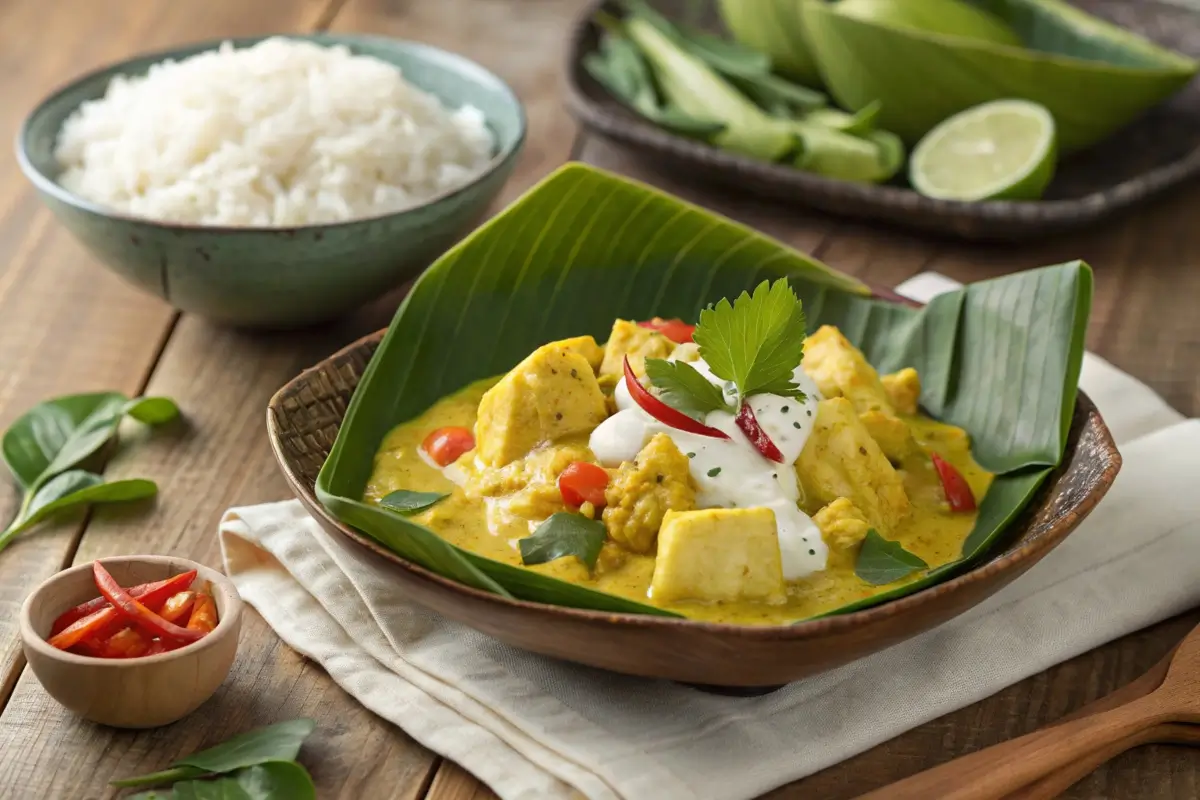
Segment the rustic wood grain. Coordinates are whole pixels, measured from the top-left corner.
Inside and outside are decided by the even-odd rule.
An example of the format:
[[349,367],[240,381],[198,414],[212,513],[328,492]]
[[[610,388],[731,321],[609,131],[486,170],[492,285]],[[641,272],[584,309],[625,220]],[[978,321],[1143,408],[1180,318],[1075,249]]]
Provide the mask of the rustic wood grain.
[[[41,204],[12,157],[0,158],[0,320],[0,430],[38,401],[61,394],[110,389],[136,394],[144,383],[175,317],[171,307],[124,284],[85,252]],[[196,38],[264,32],[277,28],[304,28],[317,18],[328,0],[272,0],[255,5],[256,13],[247,13],[244,4],[127,3],[120,0],[10,0],[0,4],[0,124],[8,143],[23,117],[42,97],[72,77],[126,56]],[[22,663],[14,624],[18,607],[30,588],[68,562],[81,526],[77,520],[26,534],[0,556],[0,706],[8,698]],[[0,481],[0,520],[8,521],[20,500],[6,478]]]

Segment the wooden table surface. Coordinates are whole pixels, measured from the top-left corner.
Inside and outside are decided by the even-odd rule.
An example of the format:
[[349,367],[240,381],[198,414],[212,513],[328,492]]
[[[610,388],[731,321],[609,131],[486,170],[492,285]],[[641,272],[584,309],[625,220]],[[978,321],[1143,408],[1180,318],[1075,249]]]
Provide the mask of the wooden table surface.
[[[0,429],[42,398],[105,389],[173,396],[191,423],[181,433],[154,437],[108,464],[108,476],[147,476],[159,481],[160,497],[153,509],[104,509],[85,519],[28,533],[0,556],[0,798],[94,798],[115,796],[107,780],[149,770],[250,727],[307,714],[319,723],[302,756],[324,798],[489,798],[494,796],[463,770],[433,754],[357,704],[314,665],[282,644],[256,613],[248,612],[233,673],[213,699],[181,723],[150,732],[124,732],[80,722],[48,698],[23,662],[16,627],[18,607],[31,587],[67,565],[125,553],[172,553],[220,566],[215,526],[224,508],[288,497],[267,443],[263,412],[269,396],[294,374],[365,332],[384,326],[397,304],[393,296],[336,325],[285,335],[249,335],[215,327],[127,286],[91,259],[40,203],[9,155],[0,168]],[[1200,184],[1185,189],[1093,231],[1029,245],[967,246],[863,226],[687,184],[599,140],[579,136],[563,108],[561,69],[566,32],[581,0],[217,0],[194,2],[93,0],[4,0],[0,7],[0,137],[10,141],[22,117],[44,94],[76,74],[137,53],[202,38],[325,29],[380,33],[430,42],[474,58],[507,79],[527,105],[531,131],[524,154],[500,206],[571,156],[651,182],[753,225],[846,271],[888,286],[928,268],[968,281],[1081,257],[1096,269],[1096,296],[1088,337],[1090,348],[1151,385],[1185,414],[1200,412]],[[1136,677],[1200,619],[1194,612],[1097,649],[777,792],[771,798],[847,798],[965,753],[1034,729]],[[1072,789],[1071,798],[1200,798],[1200,755],[1182,748],[1146,747],[1124,755]],[[15,513],[17,493],[0,486],[0,519]]]

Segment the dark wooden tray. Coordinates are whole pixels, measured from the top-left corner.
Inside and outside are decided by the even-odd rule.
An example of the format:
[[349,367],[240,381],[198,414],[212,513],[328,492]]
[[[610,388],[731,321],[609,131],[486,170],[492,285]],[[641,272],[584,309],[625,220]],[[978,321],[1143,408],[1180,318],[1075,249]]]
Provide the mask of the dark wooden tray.
[[[826,178],[791,168],[731,154],[697,141],[665,132],[628,110],[587,74],[580,60],[598,45],[598,31],[591,22],[596,10],[610,2],[599,0],[586,9],[573,28],[567,62],[567,105],[572,114],[587,130],[627,146],[654,160],[658,167],[738,190],[802,205],[822,211],[968,239],[987,240],[1023,239],[1089,225],[1163,192],[1200,173],[1200,80],[1192,82],[1185,90],[1101,144],[1063,160],[1044,199],[1036,202],[1002,202],[963,203],[926,198],[902,185],[866,185]],[[1189,56],[1200,57],[1200,1],[1189,7],[1191,0],[1072,0],[1075,4]],[[657,4],[670,14],[670,2]]]

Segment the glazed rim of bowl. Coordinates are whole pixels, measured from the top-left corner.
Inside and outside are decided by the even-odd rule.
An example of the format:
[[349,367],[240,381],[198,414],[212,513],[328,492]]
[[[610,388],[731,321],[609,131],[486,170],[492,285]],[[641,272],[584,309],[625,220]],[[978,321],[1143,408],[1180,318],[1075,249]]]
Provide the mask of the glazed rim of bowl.
[[[229,628],[241,614],[244,602],[228,577],[205,565],[175,556],[113,556],[101,558],[71,567],[54,574],[28,595],[20,610],[20,628],[29,635],[23,637],[26,643],[48,656],[64,662],[84,666],[120,667],[164,662],[187,656],[210,646],[228,634]],[[197,569],[197,579],[210,574],[217,577],[204,577],[225,589],[230,601],[225,613],[221,614],[217,625],[211,632],[200,639],[176,649],[159,654],[126,659],[111,659],[80,655],[51,646],[43,635],[34,630],[29,615],[29,608],[34,597],[54,586],[69,573],[90,571],[95,560],[104,564],[117,562],[161,563],[173,569],[184,565],[188,568],[172,574],[180,574],[191,569]],[[58,613],[68,610],[69,606]]]
[[[1104,497],[1123,463],[1117,447],[1097,408],[1082,390],[1078,392],[1071,429],[1075,431],[1090,418],[1098,424],[1101,448],[1110,454],[1110,462],[1099,481],[1099,489],[1085,496],[1071,517],[1065,518],[1047,533],[977,565],[949,579],[903,597],[862,610],[779,625],[759,626],[709,622],[691,619],[591,610],[505,597],[446,578],[391,551],[370,536],[354,529],[331,516],[305,481],[295,474],[279,443],[280,431],[274,411],[293,387],[306,381],[307,376],[322,369],[320,365],[305,370],[278,390],[268,403],[267,416],[270,444],[288,482],[300,496],[303,504],[350,538],[422,580],[484,602],[533,612],[565,615],[586,622],[635,625],[652,629],[686,627],[719,635],[735,635],[757,640],[792,640],[827,636],[903,613],[967,585],[1004,572],[1031,559],[1036,560],[1067,537]],[[334,363],[349,353],[382,339],[387,329],[364,336],[323,360],[322,364]],[[1010,535],[1026,516],[1032,500],[1004,532]],[[909,304],[911,300],[873,287],[874,294],[895,297]],[[1039,488],[1033,499],[1043,495],[1050,480]],[[1078,434],[1068,439],[1068,451],[1078,439]]]
[[[318,34],[272,34],[249,37],[228,37],[206,40],[141,54],[91,70],[60,85],[40,101],[23,119],[15,139],[15,155],[21,170],[37,189],[68,205],[103,217],[172,230],[234,234],[324,231],[393,217],[426,208],[471,190],[519,152],[527,136],[527,115],[523,104],[509,85],[493,72],[467,57],[425,43],[376,35],[322,33]],[[132,74],[124,69],[136,62],[184,58],[214,49],[227,42],[240,49],[271,38],[284,38],[317,43],[326,47],[373,43],[405,46],[431,62],[457,63],[473,81],[491,83],[504,92],[517,113],[518,134],[508,146],[498,148],[480,174],[460,186],[442,191],[413,206],[399,210],[335,222],[282,226],[253,226],[207,225],[166,221],[131,214],[90,201],[68,190],[33,164],[28,156],[26,144],[30,124],[51,102],[80,85],[107,74],[109,82],[119,75],[144,74],[144,69]]]

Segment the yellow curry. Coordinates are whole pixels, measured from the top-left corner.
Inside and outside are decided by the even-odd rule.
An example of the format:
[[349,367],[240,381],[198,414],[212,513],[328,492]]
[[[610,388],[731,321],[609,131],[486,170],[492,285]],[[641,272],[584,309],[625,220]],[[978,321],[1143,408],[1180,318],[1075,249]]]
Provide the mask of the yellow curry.
[[[878,535],[934,567],[955,560],[976,519],[975,498],[983,498],[993,477],[973,461],[967,432],[919,413],[920,378],[912,368],[881,376],[837,329],[826,325],[807,337],[790,383],[776,379],[770,390],[738,396],[739,383],[721,378],[716,343],[708,364],[692,327],[676,321],[616,322],[605,346],[585,336],[539,347],[506,375],[472,384],[390,431],[377,455],[365,499],[376,504],[393,492],[429,492],[447,496],[410,517],[450,542],[477,554],[699,619],[740,624],[784,624],[832,610],[897,585],[872,585],[855,568],[865,538]],[[564,531],[567,544],[595,534],[596,548],[537,563],[521,546]]]

